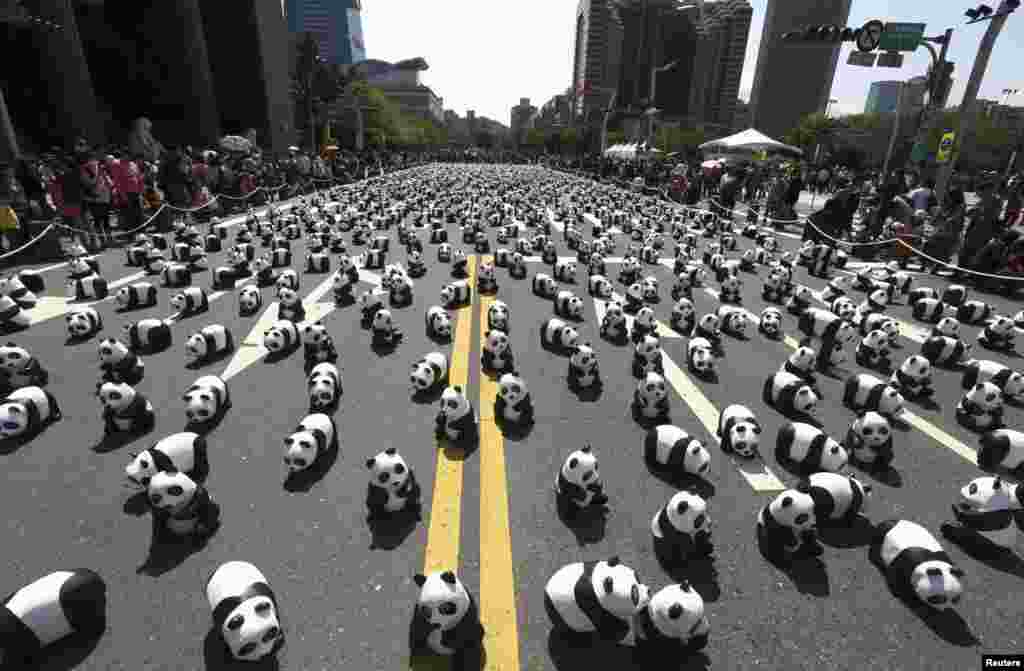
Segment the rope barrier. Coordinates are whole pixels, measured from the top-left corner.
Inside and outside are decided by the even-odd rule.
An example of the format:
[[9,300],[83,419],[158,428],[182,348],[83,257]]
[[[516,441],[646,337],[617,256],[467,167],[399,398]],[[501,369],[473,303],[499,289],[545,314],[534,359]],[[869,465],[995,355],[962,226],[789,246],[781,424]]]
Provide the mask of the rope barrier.
[[55,224],[50,223],[39,235],[25,243],[16,249],[8,251],[0,256],[0,260],[3,260],[21,252],[39,241],[48,234]]

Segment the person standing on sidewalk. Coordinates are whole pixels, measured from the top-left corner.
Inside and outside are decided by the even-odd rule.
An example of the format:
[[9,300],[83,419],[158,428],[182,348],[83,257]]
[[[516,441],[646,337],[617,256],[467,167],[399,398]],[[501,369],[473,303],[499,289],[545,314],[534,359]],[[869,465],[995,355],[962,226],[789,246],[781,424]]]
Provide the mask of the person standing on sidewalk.
[[144,188],[144,177],[138,163],[131,157],[123,156],[119,158],[107,156],[106,166],[114,185],[114,197],[112,201],[118,213],[119,225],[121,231],[131,230],[142,224],[142,195]]

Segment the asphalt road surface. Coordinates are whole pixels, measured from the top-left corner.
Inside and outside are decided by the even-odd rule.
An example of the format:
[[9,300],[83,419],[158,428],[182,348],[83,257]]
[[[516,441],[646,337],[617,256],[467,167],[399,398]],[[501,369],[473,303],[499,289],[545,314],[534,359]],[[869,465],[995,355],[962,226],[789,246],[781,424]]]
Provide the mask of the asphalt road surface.
[[[598,351],[604,386],[597,398],[577,398],[566,385],[567,359],[540,349],[538,325],[552,315],[552,302],[533,296],[529,280],[514,280],[500,268],[498,298],[511,307],[511,345],[536,407],[536,424],[525,438],[503,438],[489,421],[495,386],[480,374],[481,301],[457,312],[455,344],[435,345],[424,333],[424,313],[450,278],[450,266],[437,262],[434,245],[425,244],[428,274],[416,280],[414,305],[393,310],[406,338],[392,353],[377,355],[359,321],[358,305],[333,307],[329,291],[316,309],[338,345],[345,392],[336,419],[342,444],[336,464],[305,492],[283,488],[282,440],[308,411],[301,351],[279,362],[255,361],[229,379],[233,408],[209,436],[211,472],[206,485],[222,507],[223,526],[204,547],[192,553],[151,547],[151,520],[127,502],[133,493],[122,485],[129,454],[184,428],[181,393],[198,376],[223,372],[227,358],[194,371],[184,367],[183,342],[206,324],[223,323],[241,343],[261,317],[239,318],[235,291],[219,295],[207,313],[175,321],[171,349],[145,358],[146,376],[138,387],[157,408],[156,431],[120,445],[105,443],[97,398],[96,338],[70,346],[58,305],[67,269],[50,267],[44,272],[49,318],[7,338],[29,348],[51,373],[49,387],[65,416],[28,444],[0,454],[6,477],[0,500],[7,517],[2,588],[9,592],[53,570],[88,566],[106,578],[109,596],[107,633],[94,645],[64,647],[42,669],[224,669],[212,639],[203,581],[223,561],[248,560],[264,571],[279,599],[287,641],[275,661],[242,667],[291,670],[429,668],[422,660],[409,660],[406,634],[418,591],[411,578],[423,569],[455,568],[477,598],[487,633],[482,668],[501,670],[641,669],[625,648],[572,649],[551,634],[542,594],[545,581],[565,563],[619,556],[653,591],[686,576],[703,596],[712,629],[706,653],[687,660],[664,660],[663,669],[981,669],[981,652],[1021,652],[1021,591],[1024,563],[987,565],[942,542],[966,574],[967,593],[955,617],[933,618],[895,598],[869,559],[863,531],[831,537],[822,560],[785,574],[762,559],[755,542],[755,514],[780,488],[798,480],[774,461],[774,436],[785,420],[761,401],[761,386],[792,351],[753,332],[746,342],[725,337],[716,382],[702,382],[685,372],[685,338],[665,335],[664,352],[678,367],[670,397],[672,422],[705,440],[714,459],[707,486],[716,552],[712,561],[694,562],[684,575],[669,575],[654,558],[649,522],[677,489],[650,474],[642,460],[643,429],[631,419],[631,348],[601,341],[582,266],[572,289],[586,302],[580,332]],[[938,535],[959,487],[982,473],[972,461],[978,438],[954,421],[960,373],[937,371],[935,407],[909,406],[915,420],[896,432],[896,478],[876,482],[868,513],[874,522],[899,517],[919,522]],[[408,366],[434,349],[447,353],[484,422],[480,447],[466,454],[439,449],[431,433],[437,406],[409,401]],[[365,520],[366,458],[390,446],[400,449],[423,487],[424,519],[404,538],[373,538]],[[571,530],[556,514],[552,483],[566,455],[589,441],[598,455],[611,509],[605,522]],[[764,425],[763,466],[739,466],[719,451],[705,424],[731,402],[750,406]],[[836,378],[820,378],[825,397],[818,415],[828,433],[841,439],[854,415],[840,404],[842,377],[858,370],[852,362]],[[96,305],[111,336],[132,319],[171,316],[170,289],[161,288],[158,307],[119,314],[110,300]],[[587,182],[539,170],[530,177],[545,193],[538,204],[553,204]],[[918,350],[922,329],[902,303],[887,310],[905,323],[896,361]],[[661,302],[653,308],[666,324],[671,310],[671,268],[651,264],[642,271],[661,280]],[[102,275],[112,282],[136,275],[116,249],[99,257]],[[759,276],[744,275],[743,306],[756,314],[763,308]],[[698,313],[717,309],[714,278],[693,294]],[[302,273],[300,293],[306,295],[331,276]],[[1000,296],[976,295],[1010,315],[1020,307]],[[820,290],[825,284],[800,268],[795,280]],[[406,260],[393,229],[389,262]],[[915,284],[942,287],[946,280],[915,274]],[[1020,427],[1021,409],[1007,407],[1006,425]],[[471,252],[452,223],[448,225],[452,244]],[[797,248],[792,228],[779,238],[784,250]],[[986,353],[986,357],[1021,368],[1018,358]],[[295,242],[296,269],[303,270],[304,242]],[[795,316],[785,315],[784,330],[798,338]],[[364,271],[358,292],[372,288],[375,276]],[[570,255],[556,226],[552,233],[562,256]],[[413,171],[385,178],[390,184],[413,178]],[[613,257],[620,258],[628,241],[621,235]],[[972,343],[979,328],[964,326],[964,337]],[[210,255],[210,268],[222,264],[224,252]],[[194,284],[209,287],[209,273],[200,273]],[[270,288],[262,290],[265,308],[274,301]],[[425,203],[445,194],[419,191]],[[550,269],[532,261],[529,274]]]

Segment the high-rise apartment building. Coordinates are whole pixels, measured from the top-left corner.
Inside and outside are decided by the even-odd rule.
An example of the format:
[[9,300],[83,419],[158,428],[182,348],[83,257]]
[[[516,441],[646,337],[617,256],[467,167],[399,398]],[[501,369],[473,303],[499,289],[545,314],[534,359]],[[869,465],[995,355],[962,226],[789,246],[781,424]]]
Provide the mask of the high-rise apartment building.
[[891,113],[896,111],[900,90],[903,85],[903,81],[876,81],[871,84],[864,110],[865,114],[880,114]]
[[577,11],[572,86],[574,101],[574,116],[586,115],[605,109],[618,85],[618,69],[622,37],[622,26],[615,0],[579,0]]
[[780,34],[812,25],[835,24],[846,27],[852,0],[768,0],[751,96],[752,120],[755,128],[773,137],[781,137],[796,127],[803,116],[812,113],[824,113],[828,102],[840,50],[839,45],[805,46],[792,46],[780,42]]
[[366,53],[363,37],[361,15],[361,0],[285,0],[285,14],[291,34],[312,33],[319,44],[321,57],[331,64],[340,65],[356,63],[366,59]]
[[704,0],[702,9],[693,8],[688,12],[695,20],[697,28],[697,41],[692,83],[689,89],[691,114],[700,122],[718,125],[720,130],[728,130],[733,126],[741,76],[743,69],[753,10],[748,0]]

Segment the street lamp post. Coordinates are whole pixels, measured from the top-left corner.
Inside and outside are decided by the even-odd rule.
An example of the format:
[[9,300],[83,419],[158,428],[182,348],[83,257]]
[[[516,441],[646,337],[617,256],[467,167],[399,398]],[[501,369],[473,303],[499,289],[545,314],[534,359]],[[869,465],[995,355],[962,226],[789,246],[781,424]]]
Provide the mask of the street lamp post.
[[[929,82],[929,97],[927,106],[923,109],[914,146],[923,147],[928,140],[928,137],[935,122],[939,118],[940,106],[943,102],[940,97],[945,71],[946,56],[954,29],[947,29],[942,36],[923,38],[922,44],[927,47],[932,57],[932,75]],[[928,42],[941,43],[941,50],[937,56],[934,49]]]

